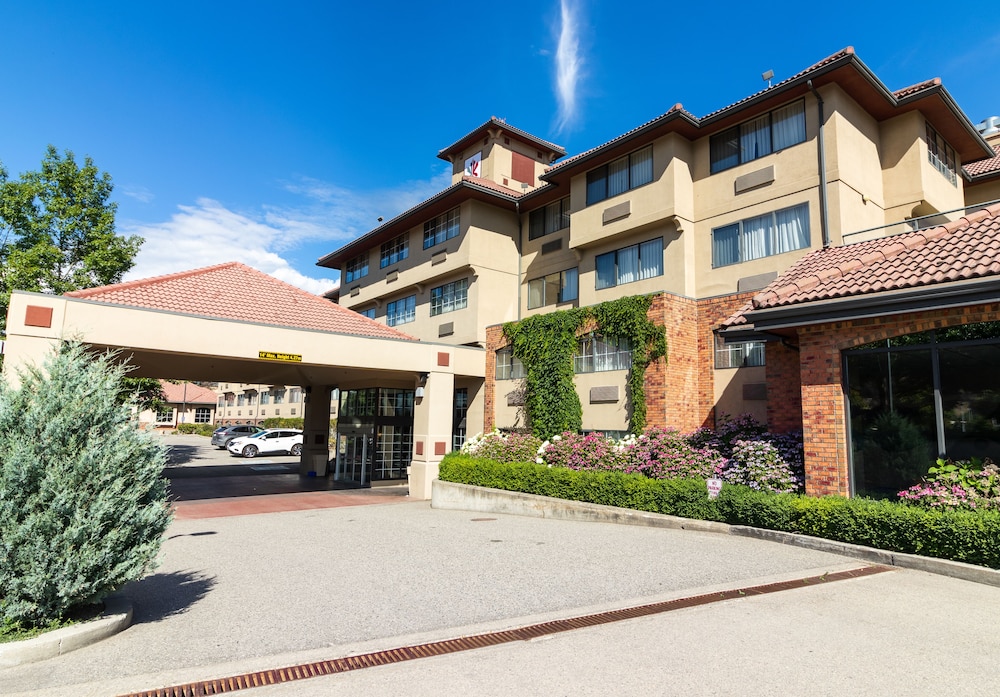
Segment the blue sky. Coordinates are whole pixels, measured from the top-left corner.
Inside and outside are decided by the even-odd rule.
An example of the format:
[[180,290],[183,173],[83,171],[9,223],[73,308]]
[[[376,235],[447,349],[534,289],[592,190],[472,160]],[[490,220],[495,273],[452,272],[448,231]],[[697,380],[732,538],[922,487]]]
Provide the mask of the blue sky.
[[1000,57],[1000,32],[982,3],[886,3],[792,4],[613,2],[594,0],[530,0],[526,3],[285,1],[58,2],[0,0],[0,33],[4,45],[3,98],[0,102],[0,160],[13,176],[38,167],[47,144],[91,158],[114,178],[119,231],[147,238],[130,279],[238,260],[315,293],[333,287],[338,274],[314,265],[321,256],[444,187],[449,183],[448,167],[435,153],[493,116],[565,147],[570,155],[600,144],[680,103],[699,117],[762,89],[761,72],[770,69],[782,80],[848,45],[893,90],[937,76],[974,122],[1000,112],[994,71]]

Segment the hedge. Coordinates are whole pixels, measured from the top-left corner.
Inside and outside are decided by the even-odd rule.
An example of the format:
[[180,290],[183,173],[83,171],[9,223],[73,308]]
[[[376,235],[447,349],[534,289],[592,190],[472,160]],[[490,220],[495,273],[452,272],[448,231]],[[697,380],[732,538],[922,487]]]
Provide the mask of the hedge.
[[712,521],[796,533],[887,550],[953,560],[1000,569],[1000,512],[931,510],[899,502],[833,496],[811,497],[793,494],[773,494],[727,483],[714,501],[708,498],[704,479],[655,480],[640,475],[611,472],[579,471],[530,463],[502,464],[452,452],[441,462],[439,478],[445,481]]

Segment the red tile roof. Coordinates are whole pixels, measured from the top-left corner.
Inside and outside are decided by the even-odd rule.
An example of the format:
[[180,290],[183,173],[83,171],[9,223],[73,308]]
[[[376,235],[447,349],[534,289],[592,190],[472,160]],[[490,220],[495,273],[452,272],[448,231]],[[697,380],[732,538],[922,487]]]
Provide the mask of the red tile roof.
[[485,178],[463,175],[462,181],[466,183],[484,188],[494,192],[517,198],[523,196],[524,192],[509,188],[496,183],[491,180]]
[[892,94],[898,99],[901,99],[935,87],[942,86],[942,81],[938,78],[933,78],[931,79],[896,91]]
[[751,302],[724,322],[723,326],[733,327],[747,324],[746,313],[756,310],[898,290],[913,289],[946,283],[1000,275],[1000,203],[941,226],[859,243],[817,250],[804,257],[753,298]]
[[1000,172],[1000,144],[992,146],[996,155],[991,158],[987,158],[963,165],[963,170],[969,178],[985,177]]
[[70,297],[105,303],[246,322],[317,330],[378,338],[418,340],[412,337],[318,296],[309,293],[238,262],[229,262],[213,266],[173,274],[66,293]]
[[508,124],[502,119],[492,116],[489,120],[460,138],[449,146],[439,151],[438,158],[448,160],[451,152],[466,146],[468,142],[478,138],[481,133],[490,128],[499,128],[512,134],[534,147],[548,150],[558,155],[564,155],[566,151],[562,146],[546,141],[531,134]]
[[179,403],[200,404],[204,403],[215,404],[217,400],[216,394],[211,390],[189,382],[187,383],[177,384],[164,380],[159,380],[166,398],[165,401],[169,403]]

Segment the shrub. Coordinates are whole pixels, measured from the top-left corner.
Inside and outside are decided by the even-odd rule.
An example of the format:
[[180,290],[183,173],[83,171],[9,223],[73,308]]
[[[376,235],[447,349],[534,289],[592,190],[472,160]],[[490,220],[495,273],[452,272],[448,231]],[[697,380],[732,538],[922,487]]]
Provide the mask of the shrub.
[[508,433],[495,430],[484,434],[479,434],[468,440],[461,448],[462,453],[468,454],[502,463],[523,462],[535,461],[538,455],[538,451],[542,443],[541,439],[527,433]]
[[724,469],[726,461],[722,455],[712,449],[696,447],[684,436],[674,429],[654,428],[630,442],[626,455],[627,461],[626,471],[637,472],[656,479],[697,478],[704,479],[714,477]]
[[182,423],[177,425],[177,432],[183,434],[195,434],[205,436],[211,436],[215,428],[212,424],[206,424]]
[[[268,429],[275,428],[286,428],[303,429],[304,419],[303,417],[272,417],[264,420],[263,423],[263,427]],[[333,425],[335,422],[331,422]]]
[[1000,469],[990,460],[981,461],[974,458],[968,461],[955,461],[938,459],[935,466],[930,468],[921,483],[900,492],[898,497],[924,507],[950,510],[965,509],[1000,509]]
[[564,432],[541,444],[535,462],[553,467],[563,467],[576,470],[601,470],[616,471],[625,469],[624,448],[617,443],[598,432],[592,432],[585,435],[569,432]]
[[505,465],[455,453],[446,456],[439,467],[441,480],[700,519],[797,533],[888,550],[949,559],[1000,569],[1000,511],[980,511],[927,509],[903,503],[834,497],[813,498],[794,494],[777,494],[732,484],[723,487],[717,499],[709,499],[703,479],[654,480],[635,473],[575,470],[523,462]]
[[152,567],[171,517],[162,470],[166,462],[165,450],[159,438],[132,423],[130,403],[122,404],[117,396],[124,369],[109,355],[93,358],[77,343],[62,344],[40,368],[34,366],[20,373],[20,388],[0,382],[0,625],[10,628],[44,625],[65,616],[73,607],[95,603]]
[[728,462],[728,466],[721,472],[724,481],[774,493],[794,493],[804,489],[804,468],[800,466],[797,470],[784,459],[775,445],[764,439],[753,441],[736,440],[732,447],[732,455]]

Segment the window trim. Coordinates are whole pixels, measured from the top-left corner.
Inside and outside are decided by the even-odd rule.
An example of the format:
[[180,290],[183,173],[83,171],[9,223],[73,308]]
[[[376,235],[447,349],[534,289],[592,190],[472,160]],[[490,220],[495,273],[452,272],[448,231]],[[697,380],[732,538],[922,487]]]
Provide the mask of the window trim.
[[[727,224],[712,228],[710,241],[712,258],[712,268],[716,269],[778,255],[811,248],[812,244],[810,221],[810,210],[809,201],[797,204],[758,215],[745,218]],[[768,253],[752,257],[747,257],[742,246],[744,235],[744,225],[749,222],[769,216],[771,220],[771,228],[772,234],[776,234],[777,227],[776,218],[780,214],[789,212],[799,208],[805,209],[803,217],[805,242],[803,246],[795,247],[779,251],[774,251],[773,239],[769,238],[767,242]],[[735,227],[738,247],[738,259],[719,264],[716,254],[716,235],[721,231],[730,230]]]
[[[577,351],[573,359],[574,374],[582,374],[632,369],[632,349],[630,340],[626,337],[611,339],[595,332],[591,332],[578,337]],[[615,350],[598,352],[600,346],[612,348]]]
[[[415,321],[415,315],[416,295],[414,294],[386,303],[386,322],[388,326],[397,326]],[[398,311],[397,307],[401,302],[403,306],[402,314]]]
[[[711,136],[709,140],[709,150],[710,174],[712,175],[767,156],[805,142],[808,138],[805,107],[805,98],[789,102],[777,108],[744,121]],[[774,114],[790,107],[795,104],[801,104],[800,112],[802,121],[802,139],[787,143],[779,148],[775,148],[775,129]],[[744,127],[767,117],[769,140],[768,152],[749,157],[745,156],[743,144],[744,132]],[[735,153],[736,161],[731,164],[726,164],[731,156],[724,158],[716,159],[716,151],[721,143],[732,140],[735,135]]]
[[[579,299],[579,271],[578,266],[544,275],[527,281],[527,309],[531,310],[550,305],[574,301]],[[536,305],[532,305],[532,285],[539,282],[542,284],[542,302]],[[556,299],[549,301],[546,297],[545,291],[553,281],[553,277],[555,277],[554,283],[558,284],[559,288]],[[573,296],[564,295],[567,287],[566,276],[571,273],[575,276],[574,286],[576,290]]]
[[408,246],[409,232],[400,235],[382,244],[380,248],[380,270],[389,266],[400,262],[408,258]]
[[[460,207],[456,207],[425,222],[422,248],[426,250],[459,236],[461,229]],[[439,235],[444,235],[439,239]]]
[[345,264],[344,274],[345,276],[345,283],[350,283],[368,275],[369,269],[369,253],[365,252],[349,260]]
[[[626,155],[586,172],[586,205],[590,206],[626,192],[639,188],[653,182],[656,174],[653,170],[653,145],[649,144]],[[648,151],[651,172],[648,180],[633,184],[632,180],[634,163],[632,161],[632,157]],[[628,183],[622,191],[612,194],[608,194],[609,169],[613,166],[620,166],[623,162],[625,167],[624,171],[628,179]],[[603,179],[603,192],[592,197],[593,189],[601,188],[596,185]]]
[[[528,239],[533,240],[559,231],[570,227],[570,197],[567,196],[529,212]],[[556,218],[559,228],[548,229],[549,209],[558,205],[560,209]]]
[[750,341],[726,342],[720,334],[715,334],[714,369],[735,369],[747,367],[762,367],[766,365],[766,341]]
[[[468,278],[462,278],[431,289],[430,294],[430,316],[435,316],[468,308]],[[446,303],[447,293],[450,286],[451,288],[452,302],[449,310]]]
[[[526,373],[523,363],[513,355],[512,348],[508,347],[504,347],[495,351],[495,380],[505,380],[522,379],[526,377]],[[510,361],[505,360],[501,361],[501,355],[505,358],[509,355]]]
[[927,140],[928,160],[934,168],[942,174],[952,185],[957,187],[958,173],[958,161],[955,151],[945,139],[933,128],[929,122],[925,122]]
[[[640,242],[595,256],[595,290],[603,290],[662,276],[665,274],[663,255],[664,248],[662,236]],[[636,271],[641,274],[643,267],[642,248],[646,245],[660,241],[658,256],[659,266],[658,272],[646,277],[639,277],[632,281],[619,281],[619,255],[623,252],[637,247],[638,266]],[[601,285],[601,278],[599,272],[600,259],[605,258],[614,255],[614,264],[615,276],[614,283],[606,285]]]

